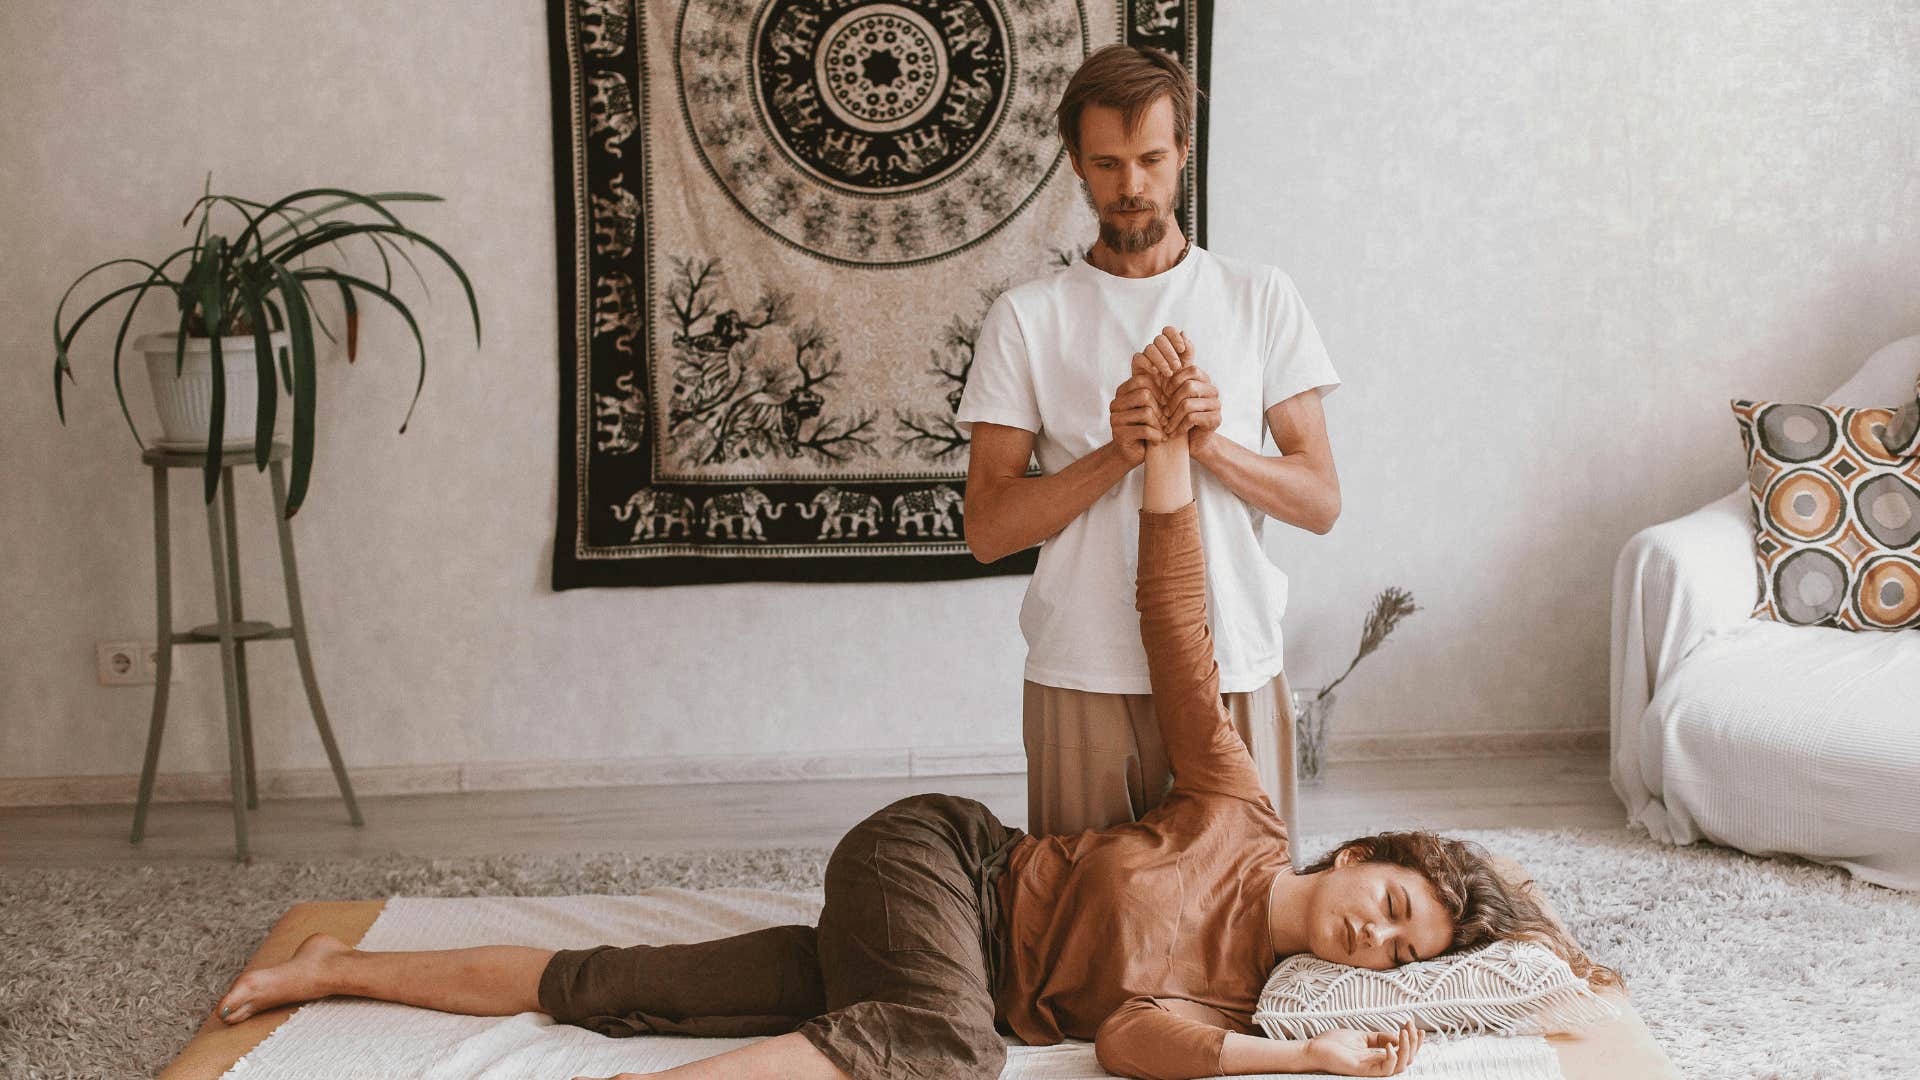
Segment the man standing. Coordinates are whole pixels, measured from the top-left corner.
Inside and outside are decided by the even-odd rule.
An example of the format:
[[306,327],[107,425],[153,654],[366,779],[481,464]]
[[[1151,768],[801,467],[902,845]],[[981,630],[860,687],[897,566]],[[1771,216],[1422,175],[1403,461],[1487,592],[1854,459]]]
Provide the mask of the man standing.
[[[1280,629],[1288,582],[1260,545],[1266,517],[1324,535],[1338,516],[1341,498],[1319,398],[1339,384],[1322,342],[1290,278],[1273,267],[1218,256],[1189,243],[1173,214],[1192,141],[1196,86],[1175,57],[1154,48],[1113,44],[1090,55],[1072,79],[1056,112],[1060,133],[1099,225],[1099,238],[1082,260],[1001,294],[984,318],[956,424],[972,438],[964,524],[970,550],[985,563],[1040,543],[1043,547],[1019,617],[1027,644],[1022,730],[1028,759],[1029,832],[1061,835],[1138,819],[1160,802],[1172,778],[1152,710],[1147,664],[1133,603],[1141,461],[1148,443],[1172,436],[1188,439],[1206,551],[1208,604],[1224,702],[1290,826],[1293,769],[1276,737],[1287,701]],[[1259,452],[1268,430],[1280,456]],[[1029,460],[1037,457],[1042,476],[1026,477]]]

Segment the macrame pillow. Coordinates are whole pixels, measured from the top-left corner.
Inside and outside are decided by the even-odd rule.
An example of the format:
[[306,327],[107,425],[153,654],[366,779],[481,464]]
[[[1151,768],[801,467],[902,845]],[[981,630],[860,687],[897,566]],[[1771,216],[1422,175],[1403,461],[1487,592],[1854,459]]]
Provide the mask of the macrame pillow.
[[1411,1019],[1421,1029],[1449,1034],[1532,1034],[1565,1030],[1618,1016],[1614,1006],[1575,975],[1565,961],[1543,945],[1531,942],[1497,941],[1482,947],[1384,971],[1340,965],[1306,953],[1289,957],[1275,968],[1260,996],[1254,1018],[1271,1038],[1304,1040],[1336,1028],[1392,1032]]
[[1915,454],[1920,405],[1909,401],[1896,410],[1735,400],[1732,406],[1746,450],[1760,594],[1753,616],[1798,625],[1819,625],[1854,630],[1896,630],[1920,627],[1920,454]]

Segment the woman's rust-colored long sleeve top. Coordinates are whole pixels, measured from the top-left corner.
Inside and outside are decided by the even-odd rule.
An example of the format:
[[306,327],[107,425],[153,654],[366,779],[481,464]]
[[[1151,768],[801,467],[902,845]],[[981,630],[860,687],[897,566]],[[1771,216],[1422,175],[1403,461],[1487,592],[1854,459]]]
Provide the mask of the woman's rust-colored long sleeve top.
[[1174,786],[1162,804],[1139,821],[1071,836],[1029,837],[1014,849],[1000,887],[1008,961],[997,1007],[1011,1029],[1029,1044],[1052,1044],[1067,1038],[1094,1039],[1102,1067],[1125,1076],[1169,1079],[1218,1075],[1226,1032],[1256,1033],[1251,1014],[1275,959],[1268,920],[1268,901],[1276,874],[1289,871],[1287,830],[1260,786],[1255,768],[1220,699],[1206,605],[1204,564],[1196,509],[1192,503],[1170,514],[1141,511],[1136,600],[1151,676],[1155,713],[1174,773]]

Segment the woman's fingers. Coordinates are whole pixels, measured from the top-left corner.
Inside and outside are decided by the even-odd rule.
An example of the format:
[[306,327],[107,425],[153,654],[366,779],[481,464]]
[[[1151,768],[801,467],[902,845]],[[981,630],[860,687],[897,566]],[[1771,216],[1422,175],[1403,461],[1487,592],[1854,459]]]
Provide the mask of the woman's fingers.
[[1151,341],[1144,351],[1157,374],[1163,377],[1172,376],[1181,366],[1177,351],[1171,341],[1164,333]]
[[1178,367],[1190,361],[1193,348],[1190,340],[1184,332],[1174,326],[1164,326],[1157,339],[1166,341],[1169,349],[1173,355]]

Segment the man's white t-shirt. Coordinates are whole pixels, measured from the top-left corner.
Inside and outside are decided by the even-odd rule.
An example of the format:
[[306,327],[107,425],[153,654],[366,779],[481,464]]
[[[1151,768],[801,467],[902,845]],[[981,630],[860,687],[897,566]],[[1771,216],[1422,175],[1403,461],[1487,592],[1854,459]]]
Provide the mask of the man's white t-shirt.
[[[1043,475],[1056,473],[1110,441],[1109,406],[1117,388],[1131,376],[1131,360],[1166,326],[1178,327],[1194,345],[1194,362],[1219,389],[1222,417],[1219,434],[1247,448],[1261,449],[1267,408],[1311,388],[1325,395],[1339,384],[1323,343],[1290,278],[1275,267],[1219,256],[1194,245],[1180,264],[1149,278],[1110,275],[1082,259],[1048,276],[1016,286],[995,300],[984,318],[955,424],[966,433],[979,421],[1034,431],[1035,455]],[[1105,693],[1150,693],[1151,687],[1135,603],[1138,525],[1145,469],[1136,468],[1058,534],[1044,542],[1020,612],[1020,626],[1029,648],[1024,678],[1043,685]],[[1283,667],[1281,622],[1289,592],[1286,575],[1267,558],[1260,541],[1266,517],[1196,463],[1192,481],[1207,559],[1208,608],[1223,693],[1251,691],[1268,683]]]

